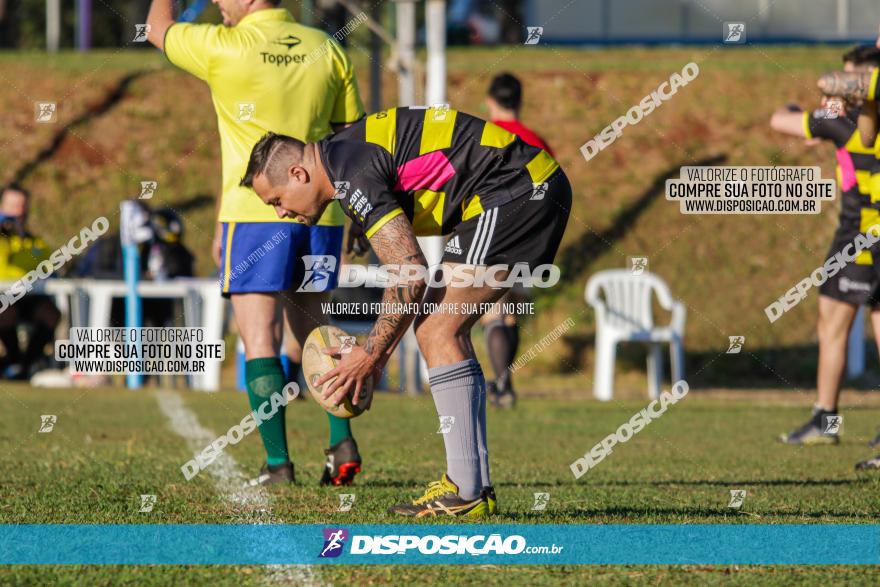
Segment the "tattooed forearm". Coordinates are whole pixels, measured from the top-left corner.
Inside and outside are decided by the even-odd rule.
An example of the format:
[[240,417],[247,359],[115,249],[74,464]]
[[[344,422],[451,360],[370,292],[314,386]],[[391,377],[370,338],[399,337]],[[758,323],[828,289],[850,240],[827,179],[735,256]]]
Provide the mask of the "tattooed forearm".
[[[413,232],[410,221],[401,213],[386,224],[370,238],[370,243],[383,265],[398,266],[401,270],[395,278],[399,280],[395,286],[386,288],[383,295],[383,309],[364,345],[364,349],[369,355],[380,356],[391,351],[417,314],[415,309],[422,300],[427,287],[424,277],[426,273],[426,262]],[[388,311],[399,308],[400,312]]]
[[835,71],[824,74],[819,80],[818,85],[820,90],[827,96],[832,96],[841,97],[851,101],[856,100],[862,100],[866,99],[868,95],[871,76],[871,71],[847,72],[839,71]]
[[860,112],[857,123],[858,128],[861,140],[863,145],[870,145],[874,144],[877,135],[878,125],[878,114],[876,108],[863,108]]

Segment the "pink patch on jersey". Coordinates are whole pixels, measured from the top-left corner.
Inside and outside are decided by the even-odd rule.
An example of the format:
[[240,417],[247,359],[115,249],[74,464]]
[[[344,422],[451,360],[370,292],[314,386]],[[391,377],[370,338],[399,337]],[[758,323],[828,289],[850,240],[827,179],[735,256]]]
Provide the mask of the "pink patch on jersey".
[[437,192],[449,179],[455,175],[455,170],[445,155],[440,151],[434,151],[407,162],[398,168],[398,181],[394,189],[400,191],[412,191],[420,189],[429,189]]
[[856,172],[852,158],[850,154],[845,147],[842,147],[837,150],[837,155],[838,165],[840,169],[842,185],[841,186],[842,191],[847,191],[853,188],[857,183]]

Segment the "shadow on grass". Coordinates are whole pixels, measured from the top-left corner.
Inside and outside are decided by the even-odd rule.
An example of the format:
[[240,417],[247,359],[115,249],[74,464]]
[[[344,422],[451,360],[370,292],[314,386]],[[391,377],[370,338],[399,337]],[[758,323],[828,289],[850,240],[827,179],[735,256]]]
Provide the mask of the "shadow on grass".
[[128,74],[121,78],[114,88],[98,103],[89,107],[83,112],[57,131],[49,144],[36,154],[35,157],[25,163],[15,172],[11,183],[20,183],[37,168],[40,164],[49,159],[54,155],[72,129],[106,113],[122,100],[131,84],[138,79],[153,72],[144,70],[140,70]]
[[[811,391],[815,389],[818,360],[818,346],[813,344],[782,347],[762,347],[736,354],[726,354],[726,349],[717,349],[700,352],[685,352],[685,374],[691,389],[708,388],[723,388],[747,390],[792,390]],[[592,374],[593,364],[585,360],[584,349],[593,347],[595,343],[595,334],[565,335],[565,361],[559,361],[571,371],[579,370]],[[646,371],[647,347],[642,344],[621,343],[618,347],[616,366],[617,373]],[[844,387],[861,391],[880,391],[880,372],[868,370],[860,378],[844,380]],[[870,368],[879,364],[876,350],[869,345],[865,363]],[[664,352],[664,377],[669,378],[670,367],[668,358]],[[723,355],[724,360],[718,360]]]
[[669,480],[647,481],[629,481],[623,480],[591,483],[587,486],[612,486],[619,487],[642,486],[663,486],[667,485],[674,486],[723,486],[727,487],[736,486],[803,486],[807,487],[814,486],[844,486],[869,483],[871,479],[865,478],[855,478],[853,479],[762,479],[754,480],[740,479],[718,480]]
[[579,276],[604,252],[612,247],[614,242],[624,237],[630,229],[634,228],[638,219],[647,209],[653,200],[665,193],[665,181],[679,176],[681,165],[700,166],[710,166],[719,165],[728,159],[726,153],[691,162],[686,162],[673,166],[657,176],[651,186],[646,190],[631,204],[615,218],[611,226],[600,233],[589,230],[583,233],[579,239],[568,245],[557,254],[557,262],[564,275],[571,277]]
[[728,519],[745,517],[750,520],[757,520],[774,517],[803,519],[802,518],[820,519],[825,518],[858,518],[875,519],[874,515],[835,511],[810,512],[777,510],[762,510],[758,512],[743,512],[722,506],[714,507],[693,507],[665,508],[616,506],[605,508],[566,510],[555,509],[551,512],[501,512],[499,516],[506,520],[529,523],[546,522],[546,515],[550,513],[555,516],[563,516],[567,518],[584,519],[614,517],[619,518],[633,518],[644,521],[646,517],[659,517],[678,518],[683,516],[692,517]]

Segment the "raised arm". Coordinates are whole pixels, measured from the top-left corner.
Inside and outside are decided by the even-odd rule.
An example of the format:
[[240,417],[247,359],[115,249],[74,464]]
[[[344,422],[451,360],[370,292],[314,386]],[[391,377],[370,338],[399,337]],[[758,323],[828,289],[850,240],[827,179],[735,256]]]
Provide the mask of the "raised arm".
[[861,140],[863,145],[869,146],[874,144],[877,135],[878,127],[878,120],[877,103],[874,101],[866,101],[860,112],[857,122]]
[[844,98],[850,102],[856,102],[868,99],[873,99],[872,82],[873,78],[872,70],[851,72],[835,71],[824,74],[818,81],[818,86],[824,95]]
[[777,110],[772,116],[770,122],[770,126],[774,131],[793,136],[805,138],[807,137],[804,121],[804,112],[799,109],[795,110],[790,106],[786,106]]
[[164,41],[167,30],[175,23],[172,0],[152,0],[146,23],[150,28],[148,36],[148,41],[161,50],[164,50]]

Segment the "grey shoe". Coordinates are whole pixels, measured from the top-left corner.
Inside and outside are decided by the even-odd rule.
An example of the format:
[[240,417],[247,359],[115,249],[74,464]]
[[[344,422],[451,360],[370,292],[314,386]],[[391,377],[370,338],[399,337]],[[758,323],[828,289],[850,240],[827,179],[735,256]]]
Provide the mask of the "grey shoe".
[[817,407],[813,409],[813,414],[810,420],[797,429],[787,434],[779,435],[779,441],[786,444],[804,445],[808,446],[815,445],[827,445],[838,444],[840,440],[838,432],[826,432],[827,420],[828,417],[838,417],[837,413],[823,410]]

